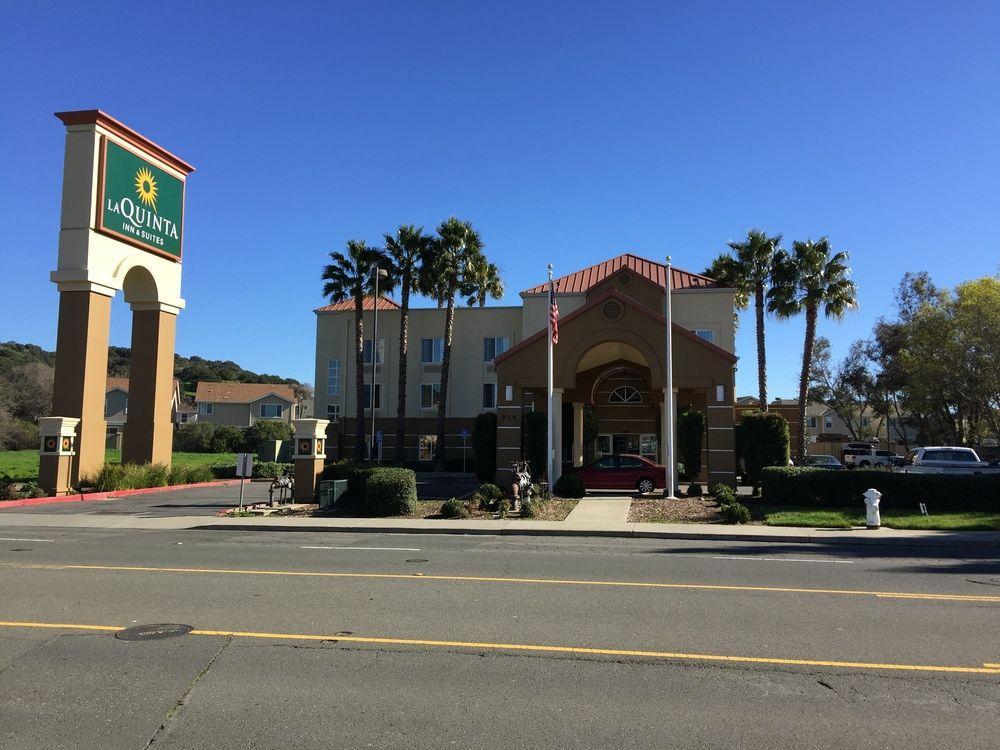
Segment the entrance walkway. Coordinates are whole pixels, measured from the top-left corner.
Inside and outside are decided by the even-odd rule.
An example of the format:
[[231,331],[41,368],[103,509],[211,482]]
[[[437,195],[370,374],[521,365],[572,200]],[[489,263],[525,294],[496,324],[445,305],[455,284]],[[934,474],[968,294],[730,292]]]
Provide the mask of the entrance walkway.
[[631,499],[627,497],[602,498],[598,497],[583,497],[567,517],[565,521],[569,523],[577,522],[598,524],[615,523],[623,523],[627,522],[631,503]]

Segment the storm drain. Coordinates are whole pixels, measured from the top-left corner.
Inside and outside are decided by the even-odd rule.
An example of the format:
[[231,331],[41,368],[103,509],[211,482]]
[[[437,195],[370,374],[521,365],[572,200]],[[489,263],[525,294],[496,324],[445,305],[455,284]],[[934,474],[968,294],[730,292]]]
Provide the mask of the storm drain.
[[185,635],[193,631],[193,626],[182,624],[163,623],[165,624],[152,624],[140,625],[124,629],[115,633],[116,638],[128,641],[143,641],[160,640]]

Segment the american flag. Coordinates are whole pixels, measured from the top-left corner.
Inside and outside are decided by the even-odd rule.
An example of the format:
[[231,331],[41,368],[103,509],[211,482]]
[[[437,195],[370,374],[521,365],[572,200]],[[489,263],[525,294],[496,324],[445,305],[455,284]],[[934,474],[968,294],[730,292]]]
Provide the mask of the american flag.
[[553,344],[558,344],[558,321],[559,313],[555,293],[554,283],[550,281],[549,298],[549,318],[551,330],[551,339]]

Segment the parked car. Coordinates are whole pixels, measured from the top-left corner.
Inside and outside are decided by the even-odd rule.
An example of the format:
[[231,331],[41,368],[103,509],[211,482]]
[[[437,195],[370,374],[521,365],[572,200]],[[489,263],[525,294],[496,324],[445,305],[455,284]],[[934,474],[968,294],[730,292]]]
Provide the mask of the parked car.
[[910,450],[904,458],[903,465],[896,470],[903,473],[968,474],[994,472],[1000,473],[1000,465],[981,461],[974,449],[963,447],[931,446]]
[[[846,443],[842,451],[841,459],[844,465],[849,468],[861,467],[864,463],[864,468],[868,468],[875,463],[875,449],[872,444],[864,442],[850,442]],[[889,465],[887,460],[885,465]]]
[[820,454],[807,456],[801,464],[803,467],[818,468],[837,470],[842,470],[846,467],[835,456],[826,454]]
[[665,467],[638,455],[628,454],[608,454],[577,470],[576,474],[581,480],[585,489],[603,489],[636,490],[645,493],[665,487]]

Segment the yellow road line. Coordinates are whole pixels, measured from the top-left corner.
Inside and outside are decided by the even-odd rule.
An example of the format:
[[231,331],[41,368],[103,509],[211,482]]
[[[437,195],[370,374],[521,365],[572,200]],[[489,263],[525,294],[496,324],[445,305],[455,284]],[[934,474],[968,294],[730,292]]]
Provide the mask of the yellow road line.
[[244,569],[197,568],[103,565],[69,564],[12,564],[0,566],[20,569],[139,572],[241,575],[359,579],[380,579],[418,581],[447,581],[586,586],[681,590],[701,590],[747,592],[815,594],[938,601],[989,603],[1000,603],[1000,596],[873,591],[867,590],[703,584],[532,578],[447,575],[412,573],[401,574],[295,571]]
[[[414,646],[542,653],[630,657],[664,660],[678,660],[770,665],[890,670],[898,671],[976,674],[1000,674],[1000,668],[982,667],[905,664],[742,656],[643,650],[466,641],[454,641],[423,639],[285,633],[206,629],[193,629],[189,634],[194,636],[231,637],[277,640],[327,641],[368,644]],[[117,631],[123,628],[115,626],[84,625],[11,621],[0,621],[0,627]]]

